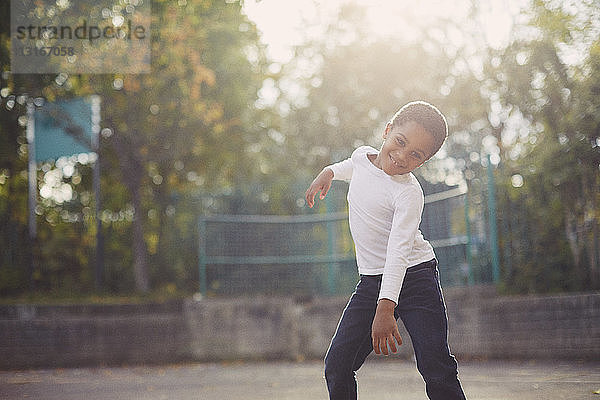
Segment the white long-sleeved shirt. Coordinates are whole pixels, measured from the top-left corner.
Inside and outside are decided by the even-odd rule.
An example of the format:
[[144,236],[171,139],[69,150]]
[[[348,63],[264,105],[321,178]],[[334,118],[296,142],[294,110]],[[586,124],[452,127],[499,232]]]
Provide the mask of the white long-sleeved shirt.
[[390,176],[376,166],[367,158],[367,154],[378,154],[378,150],[368,146],[361,146],[352,153],[351,157],[328,167],[333,171],[335,180],[342,180],[350,182],[347,198],[349,205],[349,223],[352,236],[354,241],[359,275],[376,275],[383,274],[379,299],[386,298],[397,303],[405,273],[407,268],[433,259],[435,255],[433,248],[424,238],[419,229],[424,203],[424,195],[419,182],[412,173]]

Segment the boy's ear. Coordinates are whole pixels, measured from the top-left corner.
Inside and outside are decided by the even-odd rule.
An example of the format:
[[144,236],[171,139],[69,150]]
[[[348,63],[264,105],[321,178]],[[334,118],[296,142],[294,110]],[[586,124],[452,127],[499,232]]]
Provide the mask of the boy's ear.
[[383,138],[386,139],[387,139],[387,137],[392,128],[392,125],[389,121],[386,125],[383,135]]

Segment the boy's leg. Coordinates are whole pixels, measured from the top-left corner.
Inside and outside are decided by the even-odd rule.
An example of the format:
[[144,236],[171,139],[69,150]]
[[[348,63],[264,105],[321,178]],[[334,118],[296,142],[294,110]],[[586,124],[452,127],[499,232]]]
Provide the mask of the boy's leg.
[[341,400],[357,399],[357,386],[355,373],[364,362],[366,358],[372,351],[371,328],[376,309],[379,290],[381,282],[381,276],[361,276],[361,279],[349,301],[343,313],[325,358],[325,373],[330,399]]
[[405,326],[411,338],[417,362],[417,368],[425,380],[427,395],[432,400],[464,400],[465,396],[457,376],[457,364],[455,359],[450,353],[447,340],[447,319],[446,310],[438,278],[437,262],[434,260],[409,269],[406,274],[400,295],[397,311]]

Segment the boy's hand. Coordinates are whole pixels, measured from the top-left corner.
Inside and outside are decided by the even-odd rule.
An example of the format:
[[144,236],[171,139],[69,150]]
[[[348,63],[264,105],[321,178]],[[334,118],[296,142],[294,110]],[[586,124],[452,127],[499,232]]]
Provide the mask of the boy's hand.
[[395,303],[393,301],[386,299],[381,299],[378,304],[375,317],[372,324],[372,338],[373,348],[376,354],[380,354],[389,355],[388,350],[388,346],[394,354],[398,351],[394,338],[398,343],[399,347],[402,343],[402,339],[398,329],[397,323],[394,314]]
[[329,189],[330,189],[334,174],[330,168],[324,168],[314,180],[309,187],[306,192],[305,197],[307,203],[310,208],[312,208],[314,204],[314,199],[316,195],[319,191],[321,192],[320,197],[321,200],[324,199]]

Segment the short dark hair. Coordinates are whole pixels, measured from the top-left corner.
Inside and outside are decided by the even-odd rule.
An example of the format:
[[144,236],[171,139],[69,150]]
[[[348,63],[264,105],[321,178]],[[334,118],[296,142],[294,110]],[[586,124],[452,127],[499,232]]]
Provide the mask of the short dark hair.
[[390,121],[391,127],[399,127],[405,123],[413,121],[421,125],[427,131],[431,134],[434,139],[435,146],[432,155],[436,153],[440,149],[448,135],[448,128],[446,119],[439,109],[431,104],[424,101],[414,101],[408,103],[399,109]]

